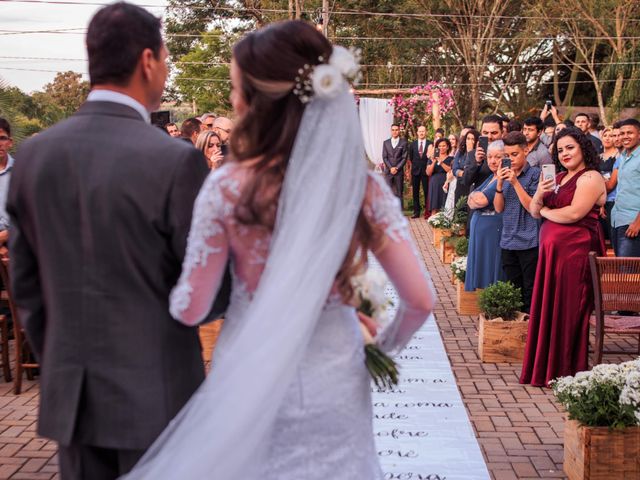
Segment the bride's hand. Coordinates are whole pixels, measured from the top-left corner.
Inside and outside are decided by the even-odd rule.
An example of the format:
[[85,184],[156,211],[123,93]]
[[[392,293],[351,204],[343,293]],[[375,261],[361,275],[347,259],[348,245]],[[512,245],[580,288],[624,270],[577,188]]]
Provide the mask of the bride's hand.
[[368,316],[363,313],[358,311],[357,314],[360,322],[366,329],[372,337],[376,337],[378,326],[374,319]]

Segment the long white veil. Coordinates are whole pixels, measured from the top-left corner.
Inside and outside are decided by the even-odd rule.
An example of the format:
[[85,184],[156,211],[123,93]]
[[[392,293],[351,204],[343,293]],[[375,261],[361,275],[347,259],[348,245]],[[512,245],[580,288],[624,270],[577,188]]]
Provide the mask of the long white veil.
[[286,174],[278,208],[278,215],[266,266],[252,301],[243,318],[232,318],[241,325],[224,349],[228,354],[217,357],[215,367],[200,388],[152,446],[126,479],[256,479],[276,415],[329,294],[337,272],[345,257],[363,200],[366,181],[366,164],[355,100],[345,89],[334,99],[314,99],[305,109]]

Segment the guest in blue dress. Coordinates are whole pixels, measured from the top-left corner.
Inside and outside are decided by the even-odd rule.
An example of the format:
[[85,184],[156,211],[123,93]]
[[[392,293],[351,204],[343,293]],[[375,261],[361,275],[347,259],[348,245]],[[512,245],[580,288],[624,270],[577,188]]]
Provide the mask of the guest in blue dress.
[[496,140],[489,145],[487,155],[487,165],[493,174],[468,196],[468,207],[476,212],[471,217],[467,269],[465,279],[465,291],[473,291],[477,289],[482,289],[496,282],[505,278],[502,267],[500,241],[502,229],[502,214],[495,212],[493,205],[497,181],[496,173],[500,166],[504,153],[504,143],[500,140]]

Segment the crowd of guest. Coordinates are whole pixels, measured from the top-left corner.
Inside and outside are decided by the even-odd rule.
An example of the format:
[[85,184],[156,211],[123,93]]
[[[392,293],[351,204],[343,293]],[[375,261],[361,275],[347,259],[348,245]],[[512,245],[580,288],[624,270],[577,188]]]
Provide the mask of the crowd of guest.
[[[469,240],[465,291],[482,289],[500,280],[509,281],[521,291],[524,312],[530,315],[529,332],[521,382],[545,387],[555,377],[573,374],[587,368],[588,338],[588,321],[593,309],[593,297],[587,253],[606,254],[605,240],[609,240],[615,256],[640,258],[640,125],[634,118],[619,120],[609,127],[599,128],[599,117],[583,113],[576,114],[573,119],[561,119],[555,107],[547,102],[539,117],[528,117],[522,122],[491,114],[483,118],[480,130],[468,125],[457,135],[446,136],[443,130],[435,132],[433,144],[426,136],[426,126],[418,127],[418,139],[408,145],[402,142],[399,125],[392,126],[392,141],[385,145],[384,171],[390,181],[400,184],[404,163],[409,159],[413,191],[413,219],[421,216],[420,187],[424,190],[424,218],[443,210],[451,218],[456,201],[464,194],[470,212],[467,233]],[[393,188],[397,195],[402,196],[402,186]]]
[[233,121],[227,117],[221,116],[217,116],[213,113],[206,113],[199,117],[191,117],[184,120],[181,124],[180,129],[174,122],[166,123],[163,128],[171,136],[192,143],[197,149],[201,151],[207,160],[209,166],[212,170],[217,168],[222,165],[227,154],[229,138],[233,128]]

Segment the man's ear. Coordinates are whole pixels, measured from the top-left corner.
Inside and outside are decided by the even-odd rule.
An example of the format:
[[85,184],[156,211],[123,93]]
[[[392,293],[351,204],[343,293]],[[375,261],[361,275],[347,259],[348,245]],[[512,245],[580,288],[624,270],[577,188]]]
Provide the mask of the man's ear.
[[145,81],[149,81],[153,74],[153,63],[156,59],[154,54],[152,50],[146,47],[141,54],[140,61],[140,66],[142,75]]

